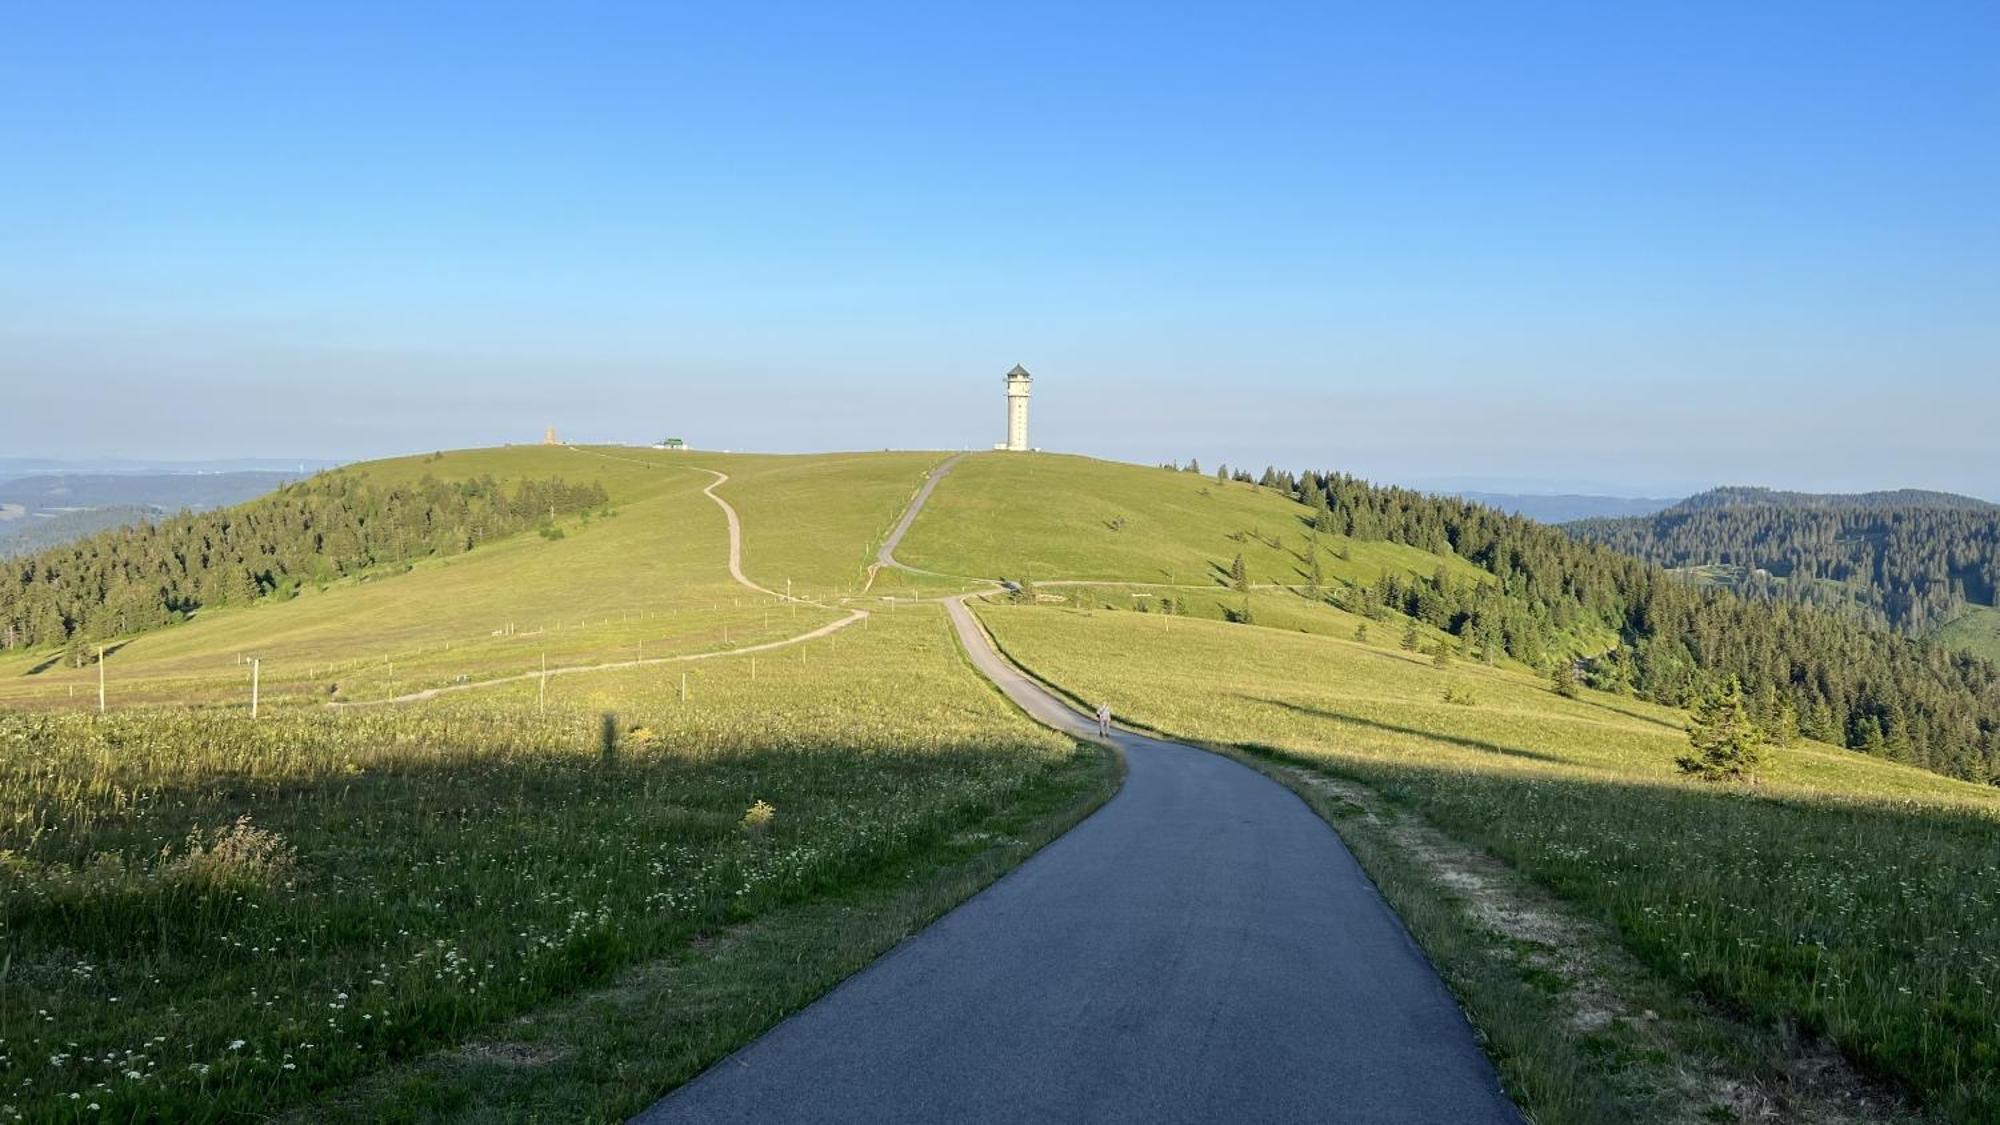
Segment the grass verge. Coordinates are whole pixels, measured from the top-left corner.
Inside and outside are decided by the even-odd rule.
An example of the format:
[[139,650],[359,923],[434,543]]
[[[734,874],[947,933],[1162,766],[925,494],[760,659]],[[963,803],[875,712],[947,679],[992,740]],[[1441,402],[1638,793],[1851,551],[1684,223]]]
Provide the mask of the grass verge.
[[673,955],[628,970],[609,986],[511,1020],[501,1030],[375,1077],[309,1108],[295,1120],[319,1122],[542,1121],[621,1122],[805,1005],[1007,872],[1096,809],[1115,791],[1120,770],[1111,753],[1092,747],[1001,811],[936,840],[834,895],[790,905],[746,923],[701,935]]

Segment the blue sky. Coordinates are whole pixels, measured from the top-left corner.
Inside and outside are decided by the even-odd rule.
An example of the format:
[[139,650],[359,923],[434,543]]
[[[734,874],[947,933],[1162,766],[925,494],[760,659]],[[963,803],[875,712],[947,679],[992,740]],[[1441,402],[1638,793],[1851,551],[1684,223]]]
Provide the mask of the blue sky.
[[1021,361],[1038,375],[1033,425],[1039,445],[1130,459],[1328,466],[1399,480],[1471,479],[1670,493],[1721,481],[1813,488],[1929,486],[2000,495],[2000,9],[1992,5],[1092,5],[787,5],[318,6],[41,6],[9,12],[0,41],[0,455],[358,456],[536,438],[547,423],[578,439],[638,440],[676,433],[701,446],[768,450],[982,446],[1001,436],[1001,373]]

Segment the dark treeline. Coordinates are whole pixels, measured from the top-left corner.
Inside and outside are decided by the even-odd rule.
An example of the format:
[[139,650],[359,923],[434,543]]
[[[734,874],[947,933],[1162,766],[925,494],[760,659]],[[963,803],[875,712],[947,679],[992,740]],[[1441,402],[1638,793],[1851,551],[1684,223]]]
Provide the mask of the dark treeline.
[[478,544],[608,502],[601,484],[571,485],[558,478],[519,481],[511,490],[490,478],[448,482],[429,478],[383,488],[352,474],[332,474],[286,486],[267,497],[232,509],[176,516],[107,531],[68,545],[7,561],[0,575],[0,648],[67,644],[78,659],[88,641],[146,630],[178,621],[203,607],[246,604],[263,597],[288,596],[305,583],[323,583],[380,565],[469,551]]
[[1582,520],[1565,527],[1573,535],[1669,567],[1723,565],[1742,569],[1739,591],[1763,599],[1779,599],[1858,611],[1869,620],[1913,635],[1926,635],[1963,614],[1968,603],[1991,605],[2000,586],[2000,509],[1966,498],[1924,493],[1888,493],[1859,497],[1799,497],[1741,488],[1708,493],[1651,518]]
[[1711,685],[1736,676],[1759,723],[1782,740],[1799,734],[1976,781],[2000,782],[2000,672],[1994,665],[1812,606],[1747,600],[1726,590],[1697,587],[1652,564],[1540,524],[1461,500],[1384,487],[1336,473],[1265,471],[1261,477],[1222,469],[1217,475],[1285,491],[1318,513],[1313,525],[1325,533],[1396,542],[1437,553],[1454,553],[1489,572],[1497,582],[1457,582],[1443,570],[1428,579],[1388,579],[1348,595],[1360,612],[1405,612],[1460,637],[1468,654],[1490,658],[1501,652],[1537,667],[1561,666],[1574,655],[1578,637],[1602,629],[1616,634],[1619,643],[1582,661],[1586,681],[1602,689],[1631,692],[1673,706],[1684,706]]

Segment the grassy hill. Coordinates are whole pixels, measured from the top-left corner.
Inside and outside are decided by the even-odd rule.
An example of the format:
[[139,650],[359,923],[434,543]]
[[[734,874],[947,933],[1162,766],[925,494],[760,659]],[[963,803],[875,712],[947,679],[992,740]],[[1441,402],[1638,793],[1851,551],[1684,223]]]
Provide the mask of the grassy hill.
[[[928,454],[803,457],[743,456],[526,446],[391,459],[338,470],[386,486],[424,478],[522,480],[556,476],[604,485],[615,516],[564,522],[559,540],[520,534],[461,555],[423,560],[301,590],[295,598],[204,610],[186,624],[108,641],[107,678],[119,703],[243,700],[248,692],[248,657],[260,658],[264,698],[277,702],[375,698],[477,678],[568,664],[723,650],[768,641],[836,618],[832,609],[776,605],[736,586],[727,572],[724,514],[703,492],[718,471],[730,474],[729,495],[743,517],[745,572],[768,587],[822,600],[861,586],[879,539],[937,456]],[[0,702],[54,707],[95,705],[97,668],[63,668],[46,651],[0,656]]]
[[[13,959],[0,1009],[11,1050],[79,1061],[27,1085],[0,1071],[0,1104],[65,1110],[69,1091],[124,1109],[191,1118],[287,1106],[314,1120],[616,1118],[728,1051],[1023,857],[1102,798],[1113,781],[1106,759],[1028,725],[958,659],[933,597],[1004,577],[1033,580],[1046,604],[985,606],[981,618],[1008,651],[1060,689],[1270,769],[1336,825],[1459,992],[1522,1105],[1545,1121],[1747,1119],[1864,1096],[1896,1118],[1908,1098],[1951,1120],[1994,1115],[1993,854],[2000,854],[2000,793],[1808,742],[1777,751],[1756,787],[1706,788],[1676,774],[1683,715],[1622,693],[1554,694],[1537,666],[1464,659],[1458,622],[1417,622],[1363,594],[1387,582],[1419,606],[1439,575],[1473,604],[1504,595],[1496,575],[1455,552],[1313,530],[1314,510],[1267,487],[1081,458],[972,454],[953,467],[897,554],[936,576],[871,571],[876,548],[941,453],[772,456],[533,446],[395,459],[341,469],[380,483],[483,477],[602,483],[610,514],[578,515],[458,554],[389,566],[112,641],[110,717],[94,717],[96,668],[64,668],[49,648],[0,658],[0,907]],[[527,680],[405,705],[332,710],[329,689],[361,701],[563,664],[586,668],[646,655],[709,658]],[[744,573],[819,604],[789,604],[733,582],[715,473],[742,521]],[[833,635],[752,655],[739,651],[839,621],[858,606],[873,615]],[[239,652],[262,658],[265,714],[248,720]],[[1573,623],[1580,648],[1616,642]],[[107,1061],[138,1055],[142,1082]],[[1230,588],[1238,554],[1252,590]]]
[[[1030,853],[1109,794],[1114,763],[1021,719],[957,657],[940,607],[909,605],[808,642],[744,653],[848,617],[835,599],[867,584],[876,546],[938,455],[771,457],[524,446],[394,459],[341,470],[377,484],[484,477],[602,483],[609,514],[571,517],[456,554],[391,565],[109,641],[109,716],[96,716],[97,667],[66,668],[50,648],[0,657],[0,914],[9,949],[0,1012],[7,1053],[63,1058],[46,1072],[0,1071],[0,1103],[40,1120],[81,1112],[203,1121],[297,1106],[305,1119],[503,1118],[620,1119],[770,1025]],[[557,666],[614,663],[639,656],[711,655],[711,659],[524,680],[403,705],[332,710],[327,699],[365,700]],[[753,582],[820,603],[798,605],[745,589],[729,576],[725,514],[704,492],[719,471],[744,524],[742,566]],[[262,658],[262,714],[251,721],[242,653]],[[868,598],[922,585],[888,576]]]
[[[968,457],[917,522],[902,558],[930,569],[1035,579],[1043,605],[987,605],[980,617],[1011,656],[1086,705],[1106,700],[1130,722],[1242,754],[1279,775],[1338,825],[1460,992],[1516,1093],[1540,1120],[1645,1120],[1840,1115],[1857,1100],[1873,1099],[1883,1120],[1924,1112],[1897,1104],[1908,1093],[1945,1119],[1987,1119],[2000,1104],[1989,1061],[2000,1048],[1990,949],[2000,938],[1988,890],[2000,844],[2000,791],[1806,740],[1772,750],[1755,786],[1722,788],[1686,779],[1674,765],[1687,748],[1683,713],[1614,692],[1559,696],[1536,670],[1430,655],[1445,635],[1419,627],[1419,653],[1398,646],[1406,618],[1370,619],[1301,595],[1302,507],[1269,489],[1075,458]],[[1332,581],[1366,582],[1384,570],[1465,573],[1469,561],[1395,545],[1322,537]],[[1174,581],[1192,568],[1209,589],[1183,593],[1193,617],[1160,616],[1130,583]],[[1247,600],[1254,626],[1221,620],[1244,601],[1222,587],[1228,560],[1240,550],[1259,589]]]
[[1455,557],[1441,557],[1392,543],[1311,534],[1308,511],[1267,488],[1191,474],[1064,455],[981,453],[968,456],[957,465],[912,528],[897,556],[903,563],[940,573],[1023,580],[1098,580],[1220,588],[1227,585],[1233,559],[1241,554],[1252,584],[1300,585],[1308,579],[1307,547],[1317,541],[1327,579],[1369,583],[1385,571],[1430,575],[1440,567],[1465,582],[1487,580],[1485,573]]

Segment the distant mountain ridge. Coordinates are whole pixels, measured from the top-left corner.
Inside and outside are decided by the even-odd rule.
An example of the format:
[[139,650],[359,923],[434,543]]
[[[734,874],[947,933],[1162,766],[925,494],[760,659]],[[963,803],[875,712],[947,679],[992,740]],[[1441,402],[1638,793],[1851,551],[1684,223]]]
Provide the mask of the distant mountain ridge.
[[68,510],[114,506],[139,506],[171,511],[183,508],[204,509],[231,505],[257,497],[308,474],[260,470],[231,472],[99,473],[36,474],[0,481],[0,502],[21,505],[32,511],[57,509]]
[[1544,523],[1558,524],[1591,518],[1612,518],[1646,516],[1669,508],[1683,502],[1670,498],[1652,498],[1563,493],[1555,494],[1459,491],[1453,494],[1465,500]]
[[[1934,636],[1956,621],[2000,604],[2000,504],[1952,493],[1907,489],[1848,494],[1815,494],[1750,487],[1725,487],[1704,492],[1653,515],[1634,518],[1581,520],[1564,526],[1571,535],[1759,597],[1841,608],[1912,636]],[[1962,645],[1969,651],[1990,651],[1984,643]]]
[[1916,489],[1904,489],[1845,494],[1786,491],[1754,486],[1723,486],[1699,493],[1667,508],[1669,512],[1764,506],[1807,510],[1846,511],[1903,508],[1979,511],[2000,511],[2000,505],[1979,498],[1953,493]]
[[101,531],[184,510],[201,511],[238,504],[268,493],[308,474],[257,470],[229,472],[112,472],[39,474],[0,480],[0,557],[29,553],[71,542]]

